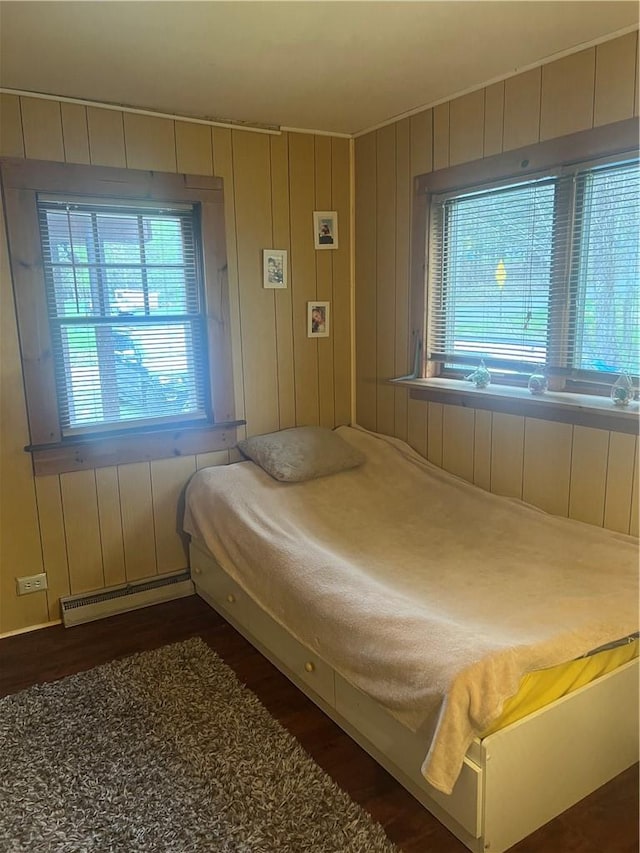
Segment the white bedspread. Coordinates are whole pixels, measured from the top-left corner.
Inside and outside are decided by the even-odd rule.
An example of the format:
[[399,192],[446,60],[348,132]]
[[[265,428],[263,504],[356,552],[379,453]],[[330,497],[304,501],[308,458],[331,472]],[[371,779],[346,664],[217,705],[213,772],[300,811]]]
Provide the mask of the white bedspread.
[[575,658],[603,644],[638,630],[638,552],[635,538],[547,514],[520,502],[487,493],[429,464],[404,443],[356,428],[341,427],[338,434],[365,453],[368,461],[357,469],[303,483],[278,483],[251,461],[201,470],[192,478],[187,491],[185,530],[208,547],[220,564],[269,614],[352,683],[377,700],[412,730],[422,729],[432,740],[421,770],[429,783],[447,794],[452,790],[469,743],[499,716],[504,701],[517,691],[522,674]]

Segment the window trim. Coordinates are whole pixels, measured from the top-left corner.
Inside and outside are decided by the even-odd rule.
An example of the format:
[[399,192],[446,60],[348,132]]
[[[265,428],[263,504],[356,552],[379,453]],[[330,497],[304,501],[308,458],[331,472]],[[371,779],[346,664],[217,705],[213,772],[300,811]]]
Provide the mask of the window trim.
[[640,434],[639,403],[635,402],[625,408],[615,407],[607,397],[596,397],[570,392],[548,392],[541,396],[533,396],[526,387],[498,385],[492,382],[488,387],[480,389],[456,379],[438,377],[429,379],[405,378],[391,380],[391,384],[407,388],[411,399],[483,410],[612,431],[636,436]]
[[[410,337],[414,359],[414,375],[403,379],[415,381],[429,380],[429,385],[446,384],[459,383],[459,393],[465,393],[465,387],[460,381],[445,377],[439,379],[439,363],[425,360],[423,344],[428,327],[428,302],[432,294],[427,294],[432,249],[428,241],[431,225],[431,196],[470,189],[497,182],[525,179],[553,168],[560,169],[569,165],[584,164],[610,156],[638,153],[639,119],[633,118],[558,138],[475,161],[420,175],[415,177],[412,216],[410,313]],[[553,404],[549,395],[545,395],[544,402],[547,407]],[[508,394],[509,385],[499,385]],[[513,397],[523,404],[516,392]],[[589,390],[586,386],[577,391]]]
[[[245,422],[236,420],[230,330],[230,317],[224,211],[223,183],[221,178],[3,158],[0,162],[10,262],[16,308],[31,443],[24,449],[32,453],[35,474],[52,473],[225,449],[235,443],[235,427]],[[139,426],[117,435],[109,434],[62,437],[60,428],[37,210],[37,194],[55,194],[95,199],[198,204],[201,219],[206,323],[212,420],[189,427],[172,423],[164,427]]]

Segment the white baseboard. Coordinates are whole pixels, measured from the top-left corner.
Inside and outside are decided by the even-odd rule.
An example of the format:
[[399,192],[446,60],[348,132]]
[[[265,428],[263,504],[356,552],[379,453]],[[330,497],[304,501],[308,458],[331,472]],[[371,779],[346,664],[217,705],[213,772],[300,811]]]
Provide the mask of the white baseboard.
[[70,627],[164,602],[192,595],[196,592],[188,569],[180,572],[148,578],[122,585],[94,591],[84,594],[64,597],[60,599],[63,625]]

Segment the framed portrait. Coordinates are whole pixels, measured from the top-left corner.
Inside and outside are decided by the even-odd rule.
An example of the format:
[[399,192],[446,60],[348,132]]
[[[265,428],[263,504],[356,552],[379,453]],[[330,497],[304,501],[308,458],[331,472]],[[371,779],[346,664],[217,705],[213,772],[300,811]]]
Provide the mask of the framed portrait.
[[315,211],[313,215],[314,231],[315,249],[338,249],[338,223],[336,211]]
[[263,252],[263,287],[273,289],[283,289],[287,288],[287,250],[281,250],[265,249]]
[[307,324],[308,328],[307,333],[308,337],[329,337],[330,311],[330,302],[324,302],[314,301],[307,303]]

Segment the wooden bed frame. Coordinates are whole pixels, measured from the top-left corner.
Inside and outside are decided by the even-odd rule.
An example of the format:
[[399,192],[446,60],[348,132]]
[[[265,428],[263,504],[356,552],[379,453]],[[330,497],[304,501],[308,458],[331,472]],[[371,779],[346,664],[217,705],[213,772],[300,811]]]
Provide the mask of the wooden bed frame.
[[231,624],[390,773],[471,851],[501,853],[638,761],[638,658],[496,733],[473,742],[466,755],[461,774],[451,795],[444,795],[425,782],[419,769],[428,748],[419,735],[409,731],[373,700],[347,682],[324,661],[298,641],[264,611],[224,571],[202,543],[190,543],[191,574],[197,593]]

